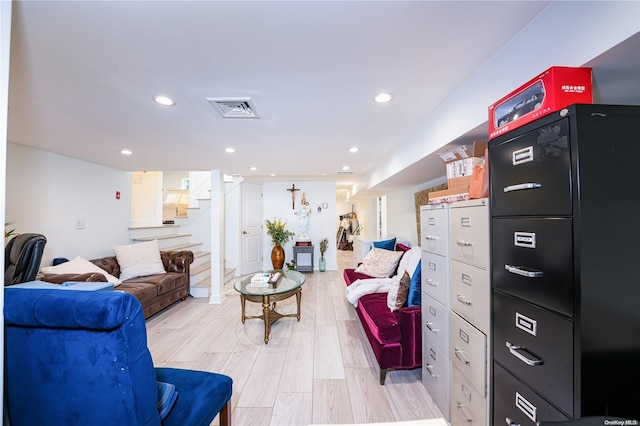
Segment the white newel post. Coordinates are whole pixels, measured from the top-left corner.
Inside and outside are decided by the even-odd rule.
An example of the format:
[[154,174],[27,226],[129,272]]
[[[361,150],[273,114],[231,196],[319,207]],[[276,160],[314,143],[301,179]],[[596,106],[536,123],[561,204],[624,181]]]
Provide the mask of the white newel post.
[[220,304],[224,299],[224,292],[223,290],[224,280],[224,179],[223,174],[218,170],[211,170],[211,190],[210,194],[211,198],[211,284],[210,304]]

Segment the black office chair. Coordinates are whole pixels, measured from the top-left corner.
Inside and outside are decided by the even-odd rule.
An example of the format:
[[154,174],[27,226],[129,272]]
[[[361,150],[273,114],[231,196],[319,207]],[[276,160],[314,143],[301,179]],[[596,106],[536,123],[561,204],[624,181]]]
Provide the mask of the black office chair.
[[5,247],[5,271],[4,280],[5,286],[31,281],[35,279],[40,266],[46,241],[46,237],[40,234],[32,233],[21,234],[11,239]]

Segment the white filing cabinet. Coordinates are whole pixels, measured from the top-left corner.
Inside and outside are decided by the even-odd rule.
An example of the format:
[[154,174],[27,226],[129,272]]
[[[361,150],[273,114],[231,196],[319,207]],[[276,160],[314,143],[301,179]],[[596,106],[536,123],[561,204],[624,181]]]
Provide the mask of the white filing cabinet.
[[491,292],[489,276],[489,219],[488,198],[454,203],[450,204],[450,300],[449,355],[451,362],[451,377],[450,392],[451,422],[453,426],[470,426],[489,425],[490,375],[489,339],[490,325],[490,300]]
[[450,309],[449,288],[449,204],[444,204],[420,206],[421,238],[420,244],[422,251],[421,263],[422,317],[422,380],[437,406],[448,420],[450,409],[449,405],[450,391],[449,330],[449,313]]

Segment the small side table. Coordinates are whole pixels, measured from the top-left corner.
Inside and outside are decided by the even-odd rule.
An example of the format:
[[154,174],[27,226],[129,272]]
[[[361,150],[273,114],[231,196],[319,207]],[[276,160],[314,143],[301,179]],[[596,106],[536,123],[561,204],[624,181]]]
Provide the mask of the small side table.
[[314,262],[314,246],[303,246],[293,245],[293,256],[296,266],[296,270],[300,272],[313,272]]

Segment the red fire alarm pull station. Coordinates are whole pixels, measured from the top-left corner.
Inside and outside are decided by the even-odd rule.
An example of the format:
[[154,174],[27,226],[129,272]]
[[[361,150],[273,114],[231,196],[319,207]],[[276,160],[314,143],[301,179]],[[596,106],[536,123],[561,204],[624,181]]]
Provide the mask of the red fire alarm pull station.
[[116,200],[120,200],[120,191],[116,191],[115,196]]

